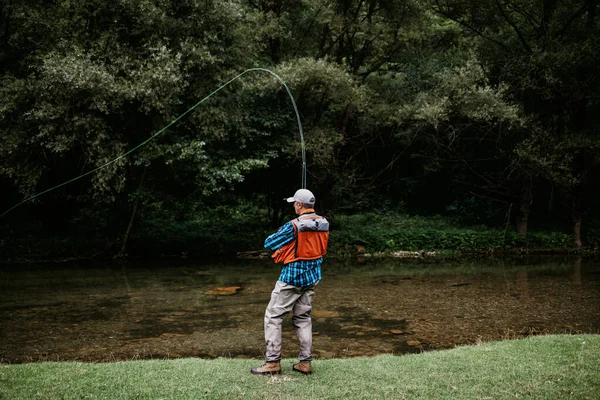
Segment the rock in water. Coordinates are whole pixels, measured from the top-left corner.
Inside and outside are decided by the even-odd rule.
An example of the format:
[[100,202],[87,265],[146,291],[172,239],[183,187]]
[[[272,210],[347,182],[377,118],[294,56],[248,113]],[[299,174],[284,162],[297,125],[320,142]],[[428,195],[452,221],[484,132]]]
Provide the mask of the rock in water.
[[210,295],[232,295],[237,293],[237,292],[242,288],[237,286],[233,286],[231,287],[224,287],[218,288],[205,292],[205,294]]

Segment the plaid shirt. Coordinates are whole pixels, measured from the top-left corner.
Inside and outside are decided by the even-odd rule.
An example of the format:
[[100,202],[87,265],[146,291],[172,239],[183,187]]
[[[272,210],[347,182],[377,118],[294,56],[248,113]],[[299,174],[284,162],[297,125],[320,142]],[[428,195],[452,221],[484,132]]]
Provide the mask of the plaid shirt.
[[[297,287],[306,287],[314,284],[322,279],[321,272],[322,257],[314,260],[300,260],[286,264],[283,266],[279,280]],[[285,224],[275,233],[266,238],[264,246],[267,250],[273,251],[280,248],[294,240],[294,227],[291,221]]]

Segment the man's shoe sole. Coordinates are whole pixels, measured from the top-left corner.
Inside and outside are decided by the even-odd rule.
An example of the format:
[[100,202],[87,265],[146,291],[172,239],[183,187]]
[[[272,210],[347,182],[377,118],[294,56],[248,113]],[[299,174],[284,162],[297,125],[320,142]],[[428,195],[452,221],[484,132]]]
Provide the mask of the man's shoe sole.
[[251,369],[251,373],[255,375],[277,375],[281,373],[281,371],[265,372],[260,372],[253,369]]

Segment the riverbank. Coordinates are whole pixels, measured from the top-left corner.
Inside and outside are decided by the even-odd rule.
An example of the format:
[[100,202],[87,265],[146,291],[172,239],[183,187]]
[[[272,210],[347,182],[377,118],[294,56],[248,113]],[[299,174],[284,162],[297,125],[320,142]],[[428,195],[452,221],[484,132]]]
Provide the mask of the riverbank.
[[[407,257],[433,255],[458,256],[462,255],[543,254],[563,255],[574,254],[591,255],[600,254],[600,228],[587,228],[582,231],[583,248],[576,248],[571,232],[555,230],[531,230],[527,235],[519,235],[511,226],[495,227],[480,225],[463,226],[450,218],[437,216],[427,217],[406,215],[397,213],[365,213],[356,215],[336,215],[329,217],[331,224],[330,243],[327,256],[342,258],[369,255],[393,256],[398,254]],[[221,216],[214,219],[201,219],[175,223],[158,223],[154,221],[141,221],[131,234],[124,250],[122,240],[118,234],[111,235],[104,232],[81,235],[74,233],[67,236],[13,235],[0,238],[0,262],[25,262],[58,261],[87,258],[103,259],[120,258],[182,258],[233,257],[240,254],[256,257],[268,257],[268,253],[262,250],[264,238],[275,230],[264,224],[260,217],[249,220],[242,218],[228,219]]]
[[132,361],[110,363],[38,363],[14,365],[0,365],[0,398],[16,399],[77,399],[81,398],[100,399],[153,399],[166,398],[189,399],[207,398],[216,399],[242,399],[293,398],[322,399],[406,398],[415,399],[500,399],[519,398],[544,399],[594,399],[600,391],[600,335],[556,335],[481,344],[448,350],[401,356],[386,355],[369,358],[318,360],[313,361],[314,372],[313,376],[302,376],[291,371],[293,360],[282,360],[283,374],[272,377],[250,375],[249,369],[260,364],[260,360],[215,359],[189,359]]

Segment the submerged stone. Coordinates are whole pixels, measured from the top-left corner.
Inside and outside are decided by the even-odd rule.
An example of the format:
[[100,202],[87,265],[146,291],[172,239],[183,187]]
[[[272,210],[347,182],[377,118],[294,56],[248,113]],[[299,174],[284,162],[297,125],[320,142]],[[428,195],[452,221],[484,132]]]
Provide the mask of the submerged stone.
[[230,287],[224,287],[218,288],[211,290],[205,292],[205,294],[210,295],[232,295],[237,293],[237,292],[242,288],[237,286],[234,286]]
[[334,311],[314,310],[311,313],[312,316],[318,318],[328,318],[339,317],[340,313]]
[[317,357],[326,359],[329,358],[334,358],[335,354],[332,352],[324,350],[315,350],[314,352]]

